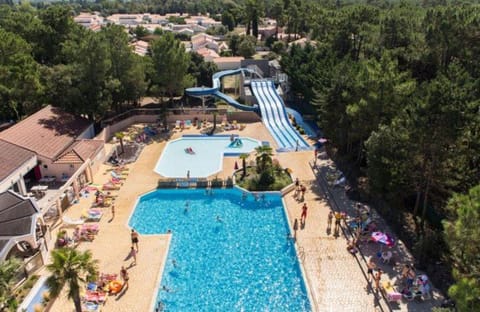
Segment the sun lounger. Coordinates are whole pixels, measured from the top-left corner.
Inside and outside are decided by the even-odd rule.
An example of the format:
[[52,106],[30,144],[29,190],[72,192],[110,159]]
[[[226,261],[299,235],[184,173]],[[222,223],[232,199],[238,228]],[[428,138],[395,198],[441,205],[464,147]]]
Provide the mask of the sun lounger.
[[190,129],[192,125],[192,124],[191,120],[186,120],[185,123],[185,127],[186,129]]
[[388,281],[384,281],[381,285],[387,299],[387,301],[392,302],[397,302],[401,300],[402,298],[402,294],[396,291],[393,284],[389,279]]
[[120,188],[120,186],[119,185],[115,185],[112,183],[107,183],[102,186],[102,190],[119,190]]
[[99,230],[99,224],[97,223],[93,224],[83,224],[81,228],[81,231],[84,232],[92,233],[93,234],[97,234]]
[[88,302],[100,303],[104,303],[105,302],[107,298],[107,294],[105,292],[99,291],[93,291],[87,290],[85,296],[84,295],[84,300]]
[[107,273],[101,273],[100,276],[100,280],[104,282],[106,282],[116,280],[118,275],[114,273],[111,274]]
[[123,176],[118,174],[114,171],[111,171],[110,173],[113,178],[119,180],[124,180],[127,178]]
[[65,215],[62,218],[64,225],[69,226],[74,226],[83,225],[85,221],[82,219],[72,219],[69,217]]
[[129,168],[124,166],[119,166],[115,167],[109,168],[105,171],[109,172],[107,171],[116,171],[118,174],[118,172],[122,172],[129,171]]
[[85,301],[82,307],[83,311],[92,312],[97,312],[101,311],[101,305],[100,305],[96,303],[87,301],[86,303]]
[[92,209],[87,210],[89,211],[84,211],[82,214],[82,219],[83,217],[85,221],[98,221],[102,218],[103,214],[103,212]]

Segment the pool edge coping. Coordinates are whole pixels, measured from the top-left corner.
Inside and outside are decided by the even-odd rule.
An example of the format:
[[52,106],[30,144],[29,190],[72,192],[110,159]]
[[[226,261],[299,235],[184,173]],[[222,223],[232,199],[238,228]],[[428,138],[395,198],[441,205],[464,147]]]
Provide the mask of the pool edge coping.
[[[293,244],[295,249],[297,259],[304,283],[309,301],[312,309],[312,311],[319,311],[317,302],[314,298],[310,284],[311,283],[309,278],[304,267],[304,263],[300,261],[298,246],[296,239]],[[284,213],[290,232],[290,234],[294,233],[292,226],[290,220],[291,222],[288,212],[287,205],[285,200],[285,196],[292,190],[289,191],[284,193],[285,192],[280,191],[281,195]],[[293,183],[283,189],[288,188],[294,185]]]
[[[38,279],[28,294],[24,299],[22,302],[15,311],[20,311],[27,310],[28,307],[37,293],[40,289],[47,279],[48,277],[44,275],[43,275],[38,278]],[[24,306],[24,302],[25,303],[28,302],[28,306]]]
[[[169,144],[178,141],[182,140],[184,138],[216,138],[214,137],[223,138],[230,138],[232,135],[218,135],[196,134],[185,134],[180,137],[169,141],[165,144],[164,151],[166,150]],[[191,177],[194,178],[205,178],[207,179],[212,176],[217,175],[223,170],[223,163],[225,157],[239,157],[242,153],[229,152],[221,151],[220,156],[220,162],[218,170],[206,176],[198,177]],[[164,155],[164,153],[162,152],[154,166],[153,172],[163,178],[170,179],[180,179],[186,176],[175,177],[171,176],[166,176],[157,171],[157,167]],[[255,141],[258,143],[258,146],[263,146],[263,141],[247,136],[241,136],[238,134],[233,134],[234,137],[239,138],[243,138]],[[255,149],[247,153],[250,154],[255,151]]]
[[[149,310],[147,311],[154,311],[156,304],[157,299],[160,286],[164,271],[167,259],[170,249],[172,234],[164,233],[166,234],[140,234],[143,236],[157,236],[159,237],[166,236],[167,240],[166,241],[166,252],[161,260],[160,265],[155,282],[155,287],[153,288],[152,297],[150,301]],[[158,187],[149,191],[142,193],[138,194],[134,202],[131,210],[126,222],[126,227],[129,229],[133,229],[133,227],[129,226],[129,223],[141,198],[142,197],[158,190]]]

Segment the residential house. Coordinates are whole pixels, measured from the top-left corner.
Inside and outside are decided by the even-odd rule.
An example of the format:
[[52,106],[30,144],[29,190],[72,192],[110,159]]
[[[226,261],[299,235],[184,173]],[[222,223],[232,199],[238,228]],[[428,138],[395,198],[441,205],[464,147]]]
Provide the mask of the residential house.
[[210,49],[204,47],[197,50],[195,52],[204,57],[204,61],[208,62],[212,62],[214,59],[219,58],[219,56],[214,50]]
[[130,45],[133,47],[135,53],[141,56],[145,56],[147,54],[149,46],[149,43],[145,41],[139,40],[138,40],[134,42]]
[[219,70],[227,70],[236,69],[241,67],[241,62],[245,59],[242,57],[219,57],[214,59],[213,60],[213,61],[217,66]]
[[74,22],[75,22],[85,27],[94,31],[99,31],[104,23],[104,18],[97,12],[95,13],[80,13],[78,16],[74,17]]

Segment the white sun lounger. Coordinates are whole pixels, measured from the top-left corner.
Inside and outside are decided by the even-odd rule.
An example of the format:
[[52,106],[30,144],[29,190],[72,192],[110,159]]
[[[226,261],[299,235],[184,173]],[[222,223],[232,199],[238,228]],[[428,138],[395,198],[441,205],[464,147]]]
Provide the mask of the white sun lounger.
[[65,215],[62,218],[64,224],[67,225],[75,226],[84,224],[85,221],[82,219],[72,219],[69,217]]

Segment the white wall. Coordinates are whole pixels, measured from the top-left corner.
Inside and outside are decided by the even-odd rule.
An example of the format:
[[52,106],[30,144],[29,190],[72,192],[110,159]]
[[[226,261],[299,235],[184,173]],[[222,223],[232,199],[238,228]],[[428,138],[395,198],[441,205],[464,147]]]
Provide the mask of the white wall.
[[25,163],[6,178],[4,180],[0,181],[0,193],[2,193],[8,190],[9,189],[22,178],[33,168],[37,165],[37,156],[35,155]]

